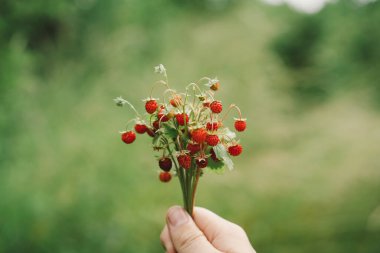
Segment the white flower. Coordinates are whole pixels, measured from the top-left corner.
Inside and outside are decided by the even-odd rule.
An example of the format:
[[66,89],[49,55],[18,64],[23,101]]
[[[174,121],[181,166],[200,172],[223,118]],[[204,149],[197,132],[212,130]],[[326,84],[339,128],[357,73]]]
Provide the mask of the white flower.
[[154,67],[154,69],[155,73],[164,74],[166,74],[166,70],[163,64],[159,64],[159,65]]
[[120,97],[115,98],[114,101],[115,102],[117,106],[122,106],[126,103],[128,102],[120,96]]

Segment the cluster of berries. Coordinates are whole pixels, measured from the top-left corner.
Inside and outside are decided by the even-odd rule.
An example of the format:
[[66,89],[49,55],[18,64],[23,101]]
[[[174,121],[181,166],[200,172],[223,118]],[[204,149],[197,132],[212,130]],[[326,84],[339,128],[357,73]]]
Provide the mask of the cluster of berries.
[[[129,102],[120,97],[115,99],[116,104],[120,106],[127,104],[135,111],[136,117],[129,122],[134,124],[121,133],[121,140],[127,144],[135,142],[136,134],[146,134],[153,138],[153,150],[159,151],[158,164],[161,170],[158,178],[163,182],[169,182],[173,175],[179,176],[186,208],[191,214],[194,201],[194,196],[199,177],[203,172],[202,168],[220,169],[226,166],[231,169],[233,165],[231,157],[241,155],[243,148],[236,139],[236,134],[223,125],[225,118],[233,109],[237,111],[239,118],[235,118],[234,127],[238,132],[243,132],[246,128],[246,119],[242,118],[240,110],[236,105],[230,105],[222,117],[223,106],[221,101],[215,99],[215,93],[220,87],[219,80],[206,77],[202,78],[196,83],[190,83],[186,88],[186,93],[179,93],[169,88],[166,70],[162,64],[155,68],[157,72],[163,74],[166,80],[160,80],[153,86],[152,91],[159,85],[164,85],[165,89],[162,102],[151,96],[145,100],[145,115],[141,116]],[[175,168],[174,174],[172,172],[173,164]],[[201,89],[200,86],[206,86],[206,89]]]

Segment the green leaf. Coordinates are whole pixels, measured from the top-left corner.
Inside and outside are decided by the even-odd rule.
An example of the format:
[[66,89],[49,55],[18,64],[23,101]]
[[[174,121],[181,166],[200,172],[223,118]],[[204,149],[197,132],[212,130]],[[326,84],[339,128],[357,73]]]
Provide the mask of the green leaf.
[[173,139],[177,138],[178,134],[178,130],[169,124],[165,123],[162,123],[164,124],[160,124],[162,125],[164,129],[163,133],[168,137],[170,138],[168,139]]
[[233,168],[233,162],[230,157],[226,149],[223,145],[219,143],[218,145],[217,145],[213,148],[215,152],[217,158],[223,161],[223,163],[227,166],[229,170],[232,170]]
[[212,170],[223,170],[224,166],[224,163],[221,161],[217,161],[217,162],[212,159],[208,159],[208,167]]

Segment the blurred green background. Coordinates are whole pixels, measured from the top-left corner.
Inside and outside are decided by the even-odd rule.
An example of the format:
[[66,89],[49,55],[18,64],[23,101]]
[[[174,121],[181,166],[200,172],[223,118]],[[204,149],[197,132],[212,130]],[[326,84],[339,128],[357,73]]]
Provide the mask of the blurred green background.
[[130,111],[116,107],[111,99],[121,95],[143,110],[141,99],[147,96],[151,85],[159,77],[153,73],[153,66],[162,63],[166,66],[172,85],[180,90],[188,83],[204,76],[219,76],[222,86],[219,96],[226,103],[238,103],[248,120],[249,129],[240,135],[245,149],[243,155],[235,160],[235,170],[221,175],[210,173],[203,177],[198,190],[197,205],[205,207],[242,226],[247,232],[257,251],[290,253],[305,252],[380,252],[380,2],[376,1],[363,5],[347,0],[329,4],[320,12],[310,15],[294,11],[286,5],[272,6],[259,1],[239,0],[106,0],[60,0],[53,1],[1,0],[0,5],[0,252],[163,252],[159,240],[167,207],[182,202],[178,181],[163,185],[157,178],[157,163],[152,155],[149,136],[138,136],[134,145],[128,146],[122,143],[118,132],[133,115]]

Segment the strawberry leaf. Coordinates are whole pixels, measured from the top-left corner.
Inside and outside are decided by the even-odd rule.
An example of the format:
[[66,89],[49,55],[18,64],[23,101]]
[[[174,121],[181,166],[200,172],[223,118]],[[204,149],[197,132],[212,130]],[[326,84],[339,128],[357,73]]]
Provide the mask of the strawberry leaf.
[[233,163],[226,149],[222,144],[218,144],[213,148],[217,158],[223,161],[223,163],[227,166],[229,170],[232,170],[233,168]]

